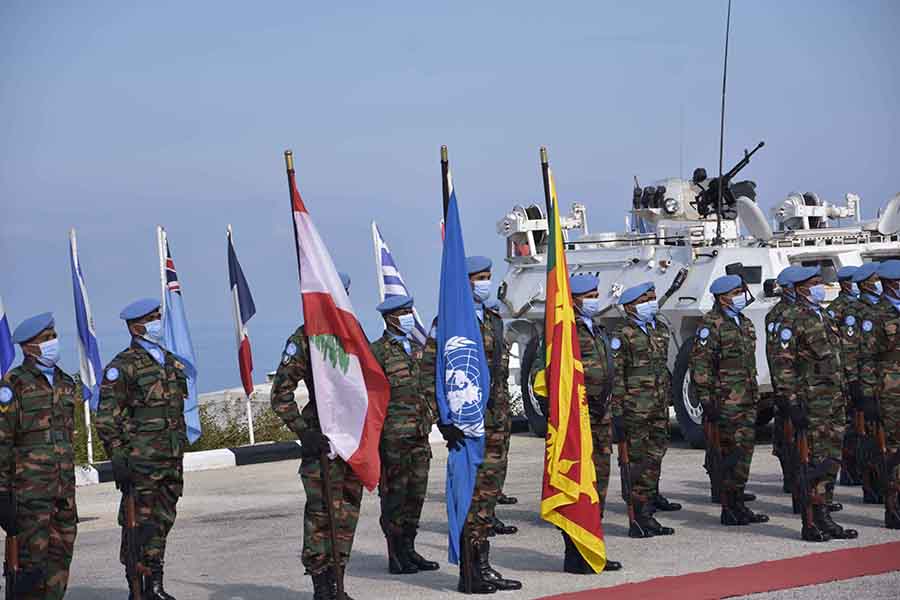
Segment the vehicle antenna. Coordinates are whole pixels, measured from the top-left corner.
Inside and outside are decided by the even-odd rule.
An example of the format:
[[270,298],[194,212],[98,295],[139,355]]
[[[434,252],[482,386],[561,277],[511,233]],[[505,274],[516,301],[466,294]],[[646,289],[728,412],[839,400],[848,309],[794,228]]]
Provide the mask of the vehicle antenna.
[[727,72],[730,26],[731,0],[729,0],[727,14],[725,44],[722,91],[720,125],[719,171],[717,205],[716,216],[717,214],[716,236],[715,245],[721,245],[722,241],[722,206],[723,190],[722,186],[723,168],[724,140],[724,125]]

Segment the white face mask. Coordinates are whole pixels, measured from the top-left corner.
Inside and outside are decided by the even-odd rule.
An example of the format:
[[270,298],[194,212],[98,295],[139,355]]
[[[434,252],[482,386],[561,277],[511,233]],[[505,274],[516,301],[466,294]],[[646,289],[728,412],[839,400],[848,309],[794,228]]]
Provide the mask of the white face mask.
[[490,279],[486,280],[477,280],[473,282],[473,293],[474,299],[478,302],[484,302],[490,297],[491,281]]
[[858,298],[860,295],[860,290],[857,284],[855,282],[851,284],[851,289],[850,294]]
[[635,311],[639,320],[646,322],[653,321],[658,311],[658,301],[654,299],[635,305]]
[[410,313],[406,314],[402,314],[397,317],[399,329],[405,334],[407,335],[413,331],[415,327],[415,318],[413,314]]
[[600,308],[600,298],[583,298],[581,308],[581,313],[585,316],[589,318],[595,316],[599,312]]
[[161,320],[157,319],[152,321],[144,323],[145,332],[144,337],[153,343],[157,343],[163,338],[163,329]]
[[39,362],[48,367],[52,367],[55,366],[59,359],[60,355],[58,337],[50,340],[43,342],[38,345],[40,349],[40,355],[36,357]]

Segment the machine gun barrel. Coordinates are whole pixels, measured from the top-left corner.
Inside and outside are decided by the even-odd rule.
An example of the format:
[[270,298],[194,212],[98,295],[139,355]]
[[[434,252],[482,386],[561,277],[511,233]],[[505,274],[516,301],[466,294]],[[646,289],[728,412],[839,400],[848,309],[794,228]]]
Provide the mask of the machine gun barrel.
[[722,180],[727,183],[749,164],[751,158],[757,151],[763,147],[765,143],[764,141],[760,141],[758,145],[751,151],[747,152],[746,150],[743,158],[738,163],[722,176]]

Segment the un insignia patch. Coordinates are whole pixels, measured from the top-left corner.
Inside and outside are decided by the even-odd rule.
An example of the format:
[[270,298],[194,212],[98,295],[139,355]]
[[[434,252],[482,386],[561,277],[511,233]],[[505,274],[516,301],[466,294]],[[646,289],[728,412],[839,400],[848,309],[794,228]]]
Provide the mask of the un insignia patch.
[[862,325],[862,330],[867,333],[872,331],[873,327],[873,323],[869,320],[863,320]]
[[111,367],[107,369],[105,377],[107,381],[114,382],[119,378],[119,373],[118,369],[114,367]]
[[620,339],[616,337],[613,337],[610,342],[610,346],[612,350],[616,351],[620,349],[622,344]]
[[296,355],[298,349],[295,343],[289,342],[286,347],[284,352],[286,356],[292,357]]
[[767,325],[767,329],[769,333],[774,333],[774,332],[776,328],[776,324],[775,322],[771,322]]
[[708,327],[703,327],[698,331],[698,335],[701,340],[705,340],[709,337],[710,333],[710,331]]
[[855,316],[851,315],[847,315],[845,318],[844,322],[846,326],[851,327],[855,326],[856,322]]
[[828,312],[828,313],[831,318],[835,318],[836,315],[835,315],[834,311],[829,309]]
[[2,387],[0,390],[0,404],[6,405],[9,404],[13,397],[13,391],[8,387]]
[[780,333],[780,337],[783,342],[788,342],[792,337],[792,330],[788,328],[783,328]]

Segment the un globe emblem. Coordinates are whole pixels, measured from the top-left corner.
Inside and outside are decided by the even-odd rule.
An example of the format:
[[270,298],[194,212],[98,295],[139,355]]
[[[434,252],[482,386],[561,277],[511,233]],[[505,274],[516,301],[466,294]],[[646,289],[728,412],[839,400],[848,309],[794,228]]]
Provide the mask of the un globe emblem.
[[482,406],[482,391],[480,385],[480,363],[477,345],[473,340],[460,336],[453,336],[446,342],[444,348],[445,370],[445,391],[453,423],[469,437],[480,437],[484,435],[484,416]]

